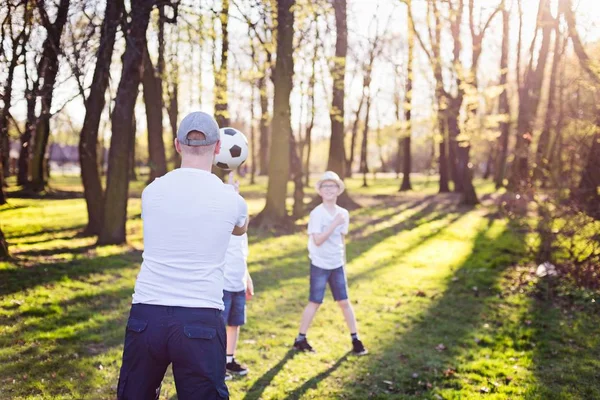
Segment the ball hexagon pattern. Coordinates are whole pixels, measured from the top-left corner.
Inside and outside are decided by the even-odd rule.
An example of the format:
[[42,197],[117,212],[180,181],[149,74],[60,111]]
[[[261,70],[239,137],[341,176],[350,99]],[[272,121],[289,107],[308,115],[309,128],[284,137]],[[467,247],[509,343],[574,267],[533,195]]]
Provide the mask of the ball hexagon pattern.
[[240,131],[234,128],[228,127],[220,128],[221,151],[215,157],[213,164],[218,167],[225,170],[234,170],[244,163],[248,156],[248,142],[246,136]]

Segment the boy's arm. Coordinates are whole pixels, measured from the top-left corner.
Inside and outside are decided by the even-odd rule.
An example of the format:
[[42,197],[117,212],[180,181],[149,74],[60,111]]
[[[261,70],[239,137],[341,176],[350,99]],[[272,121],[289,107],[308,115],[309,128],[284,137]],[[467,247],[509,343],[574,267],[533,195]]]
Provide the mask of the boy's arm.
[[311,234],[313,240],[316,246],[322,245],[329,237],[339,225],[343,224],[345,220],[343,216],[338,213],[333,221],[324,232]]
[[347,263],[346,256],[346,249],[345,236],[344,234],[340,235],[342,236],[343,254],[344,260],[344,265],[345,267]]
[[253,297],[254,293],[254,289],[253,282],[248,270],[246,272],[247,280],[246,299],[249,300]]

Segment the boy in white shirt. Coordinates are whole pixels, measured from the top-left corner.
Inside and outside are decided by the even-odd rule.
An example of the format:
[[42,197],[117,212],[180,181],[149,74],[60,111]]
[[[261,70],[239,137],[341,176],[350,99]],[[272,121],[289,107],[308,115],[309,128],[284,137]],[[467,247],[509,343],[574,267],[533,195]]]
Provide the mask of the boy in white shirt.
[[[240,326],[244,325],[246,321],[246,300],[250,300],[254,294],[253,282],[248,271],[247,265],[248,249],[248,242],[247,233],[240,236],[231,235],[225,258],[224,281],[223,300],[225,308],[222,314],[226,325],[227,342],[226,363],[226,368],[228,373],[226,380],[232,377],[228,374],[243,375],[248,374],[248,368],[244,365],[239,364],[234,357],[238,341]],[[236,191],[239,191],[237,181],[233,185]],[[231,172],[228,179],[231,184],[233,180]]]
[[334,171],[327,171],[316,184],[316,188],[322,199],[322,204],[316,207],[310,214],[308,226],[308,247],[310,262],[310,291],[309,302],[303,313],[298,336],[296,338],[293,346],[295,350],[314,352],[307,340],[306,333],[320,305],[323,301],[325,290],[328,282],[332,292],[334,300],[338,302],[344,316],[351,335],[352,343],[352,352],[357,355],[365,355],[367,351],[358,336],[357,324],[353,309],[348,299],[348,290],[345,269],[345,244],[344,237],[348,234],[349,220],[349,212],[336,204],[338,196],[344,191],[344,183]]

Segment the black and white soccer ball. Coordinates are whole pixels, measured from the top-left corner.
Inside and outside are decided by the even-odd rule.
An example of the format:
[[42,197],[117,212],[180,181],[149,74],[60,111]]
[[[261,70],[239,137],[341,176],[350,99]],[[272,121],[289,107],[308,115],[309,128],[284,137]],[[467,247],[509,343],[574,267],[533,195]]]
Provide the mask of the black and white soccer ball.
[[244,163],[248,156],[248,141],[245,135],[237,129],[229,127],[220,128],[220,134],[221,148],[219,153],[215,157],[213,164],[218,167],[225,170],[234,170]]

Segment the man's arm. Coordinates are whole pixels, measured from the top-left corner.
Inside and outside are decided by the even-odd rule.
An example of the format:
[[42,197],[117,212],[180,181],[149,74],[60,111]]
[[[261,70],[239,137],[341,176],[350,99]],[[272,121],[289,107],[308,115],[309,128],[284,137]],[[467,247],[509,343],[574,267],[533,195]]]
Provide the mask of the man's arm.
[[247,217],[246,216],[245,224],[242,226],[234,226],[234,228],[232,232],[232,235],[239,236],[241,236],[247,232],[247,230],[249,222],[249,218]]

